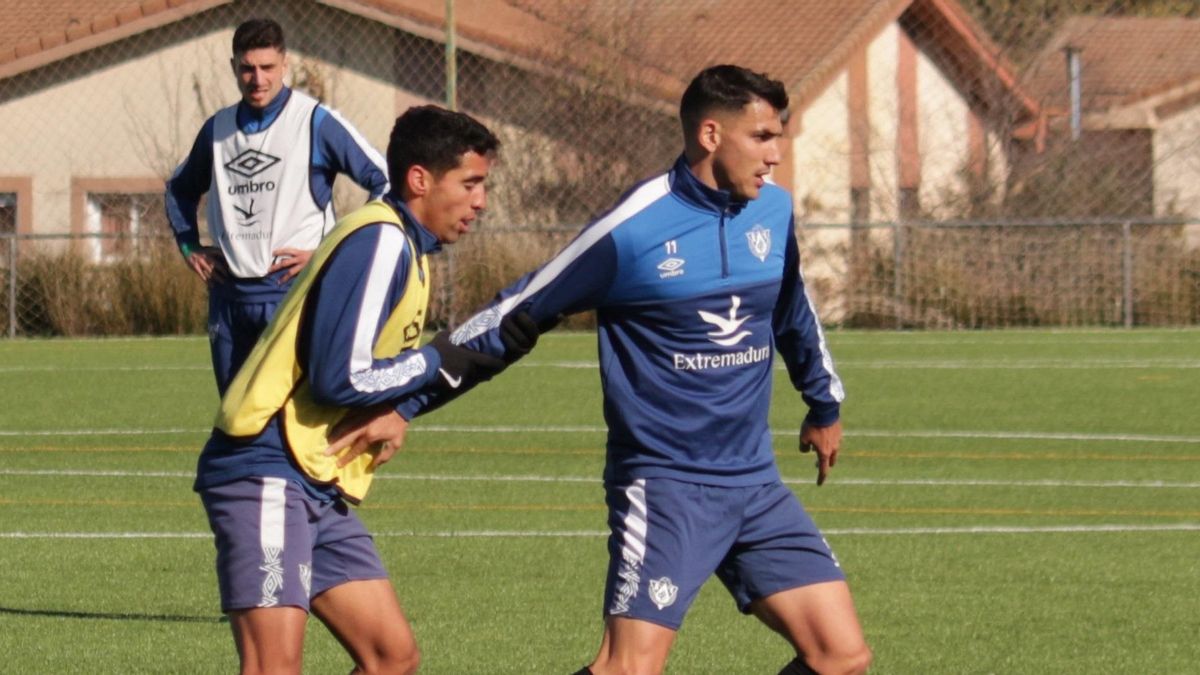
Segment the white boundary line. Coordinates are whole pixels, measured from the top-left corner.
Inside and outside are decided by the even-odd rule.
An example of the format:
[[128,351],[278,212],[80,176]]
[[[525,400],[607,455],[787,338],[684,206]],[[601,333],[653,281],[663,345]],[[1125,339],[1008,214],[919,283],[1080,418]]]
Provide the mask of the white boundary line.
[[[1137,434],[1101,434],[1061,432],[904,430],[850,429],[843,433],[847,437],[882,438],[975,438],[1005,440],[1057,440],[1200,444],[1200,436],[1188,436]],[[411,432],[444,433],[606,433],[606,427],[593,425],[495,425],[426,425],[418,423],[411,428]],[[130,436],[159,435],[206,434],[212,430],[208,428],[164,428],[160,429],[88,429],[66,430],[0,430],[0,437],[20,437]],[[797,436],[799,429],[774,429],[773,436]]]
[[[971,359],[951,360],[898,359],[884,360],[863,360],[845,359],[836,361],[839,369],[944,369],[967,370],[1030,369],[1044,370],[1056,369],[1200,369],[1200,359],[1163,358],[1159,359],[1057,359],[1019,358],[1011,360],[997,360],[983,361]],[[93,366],[19,365],[15,366],[0,366],[0,373],[67,372],[145,372],[210,371],[211,367],[200,365],[188,366],[166,365]],[[598,370],[598,364],[595,360],[574,361],[521,362],[517,367]],[[782,364],[775,364],[774,371],[786,371]]]
[[[826,536],[862,536],[881,535],[904,536],[969,534],[1040,534],[1051,533],[1074,534],[1109,533],[1200,532],[1200,523],[1177,523],[1173,524],[1118,524],[1039,526],[974,526],[952,527],[874,528],[831,528],[822,531]],[[453,539],[484,538],[596,538],[609,536],[605,531],[564,531],[451,530],[422,532],[412,531],[384,531],[373,533],[375,537],[392,538],[438,538]],[[91,540],[179,539],[208,539],[212,533],[194,532],[19,532],[0,532],[0,539]]]
[[[833,484],[844,486],[859,486],[976,487],[1109,488],[1154,489],[1200,489],[1200,482],[1144,481],[1061,480],[1051,479],[1027,480],[961,479],[835,479]],[[375,477],[382,480],[445,482],[519,482],[599,485],[602,477],[533,475],[462,475],[382,473]],[[51,477],[175,478],[182,479],[194,479],[194,472],[173,471],[87,470],[0,469],[0,476]],[[805,485],[812,482],[811,478],[784,478],[783,483]]]

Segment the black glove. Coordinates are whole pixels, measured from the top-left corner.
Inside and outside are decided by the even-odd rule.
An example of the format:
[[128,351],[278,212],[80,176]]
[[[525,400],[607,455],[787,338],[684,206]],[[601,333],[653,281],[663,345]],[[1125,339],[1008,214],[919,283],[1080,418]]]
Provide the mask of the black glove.
[[511,364],[527,355],[536,344],[541,331],[529,314],[523,311],[506,315],[501,321],[499,328],[499,336],[505,348],[505,355],[503,359],[507,364]]
[[450,390],[468,389],[478,383],[489,380],[509,365],[503,360],[478,351],[456,345],[451,341],[449,331],[440,331],[429,344],[438,352],[441,362],[439,373],[441,385]]

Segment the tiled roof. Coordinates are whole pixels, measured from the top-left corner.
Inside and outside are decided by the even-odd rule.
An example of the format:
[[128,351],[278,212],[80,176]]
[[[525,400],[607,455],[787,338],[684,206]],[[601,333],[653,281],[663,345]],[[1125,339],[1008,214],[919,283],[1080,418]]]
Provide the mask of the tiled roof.
[[1080,49],[1082,106],[1085,111],[1101,112],[1137,101],[1200,78],[1200,20],[1179,18],[1103,17],[1072,17],[1065,22],[1031,66],[1028,75],[1029,88],[1045,103],[1061,110],[1069,109],[1069,99],[1065,48]]
[[229,0],[5,0],[0,7],[0,77],[8,76],[130,35],[175,21],[181,18],[230,1]]
[[[659,0],[639,2],[586,3],[561,0],[455,0],[456,29],[463,49],[530,68],[547,68],[567,73],[585,73],[599,65],[626,69],[644,97],[674,103],[693,74],[705,66],[729,61],[765,72],[784,82],[798,105],[818,94],[854,52],[869,43],[883,28],[903,15],[911,22],[936,23],[936,39],[962,63],[971,63],[971,77],[1003,69],[988,58],[998,52],[954,0],[805,0],[797,3],[774,0]],[[0,79],[233,0],[5,0],[0,17]],[[357,14],[435,40],[442,40],[445,0],[315,0],[320,3]],[[619,13],[602,16],[606,6]]]
[[[455,4],[456,28],[466,50],[492,49],[536,63],[554,65],[580,71],[599,65],[629,67],[646,95],[674,102],[691,76],[706,66],[728,61],[756,69],[783,81],[798,105],[818,95],[854,52],[869,43],[884,27],[904,15],[921,22],[937,22],[927,40],[943,40],[945,49],[959,52],[957,66],[970,61],[972,77],[994,75],[1006,66],[993,57],[1000,52],[955,0],[809,0],[783,3],[776,0],[664,0],[617,3],[583,3],[560,0],[458,0]],[[401,28],[425,27],[427,38],[441,40],[445,0],[319,0],[323,3],[387,20],[401,17],[410,24]],[[1016,86],[1006,71],[1003,83],[1014,90]],[[569,54],[556,45],[571,45]],[[613,8],[608,16],[603,15],[605,5]]]

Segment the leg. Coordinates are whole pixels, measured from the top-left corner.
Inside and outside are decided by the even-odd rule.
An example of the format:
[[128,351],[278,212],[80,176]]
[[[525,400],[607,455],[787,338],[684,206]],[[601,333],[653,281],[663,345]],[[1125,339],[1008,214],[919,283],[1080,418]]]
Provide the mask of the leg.
[[241,666],[240,675],[297,674],[301,673],[303,639],[307,613],[299,607],[273,607],[231,611],[229,616]]
[[265,301],[247,302],[227,301],[228,345],[223,356],[225,360],[221,367],[224,379],[222,391],[226,390],[245,362],[276,311],[279,303],[278,299],[270,299]]
[[677,631],[703,583],[712,575],[736,536],[739,520],[722,516],[731,512],[730,499],[737,501],[740,491],[660,478],[634,480],[627,484],[606,486],[606,500],[609,510],[609,566],[605,592],[605,629],[600,650],[590,669],[595,675],[626,674],[657,674],[663,671]]
[[223,396],[231,381],[235,370],[232,364],[234,345],[232,330],[231,302],[224,297],[222,290],[209,287],[209,311],[207,328],[213,369],[219,396]]
[[352,657],[356,665],[353,674],[388,674],[405,675],[416,672],[419,661],[419,654],[414,635],[397,599],[391,583],[385,578],[348,582],[331,588],[313,598],[311,604],[313,612],[330,630]]
[[282,478],[253,477],[206,489],[201,495],[214,535],[217,554],[216,567],[222,609],[230,617],[232,631],[244,674],[271,673],[300,673],[304,632],[309,602],[305,570],[311,558],[311,543],[302,491]]
[[599,653],[589,668],[594,675],[657,675],[663,672],[676,632],[669,628],[641,620],[609,616],[607,621]]
[[785,637],[793,646],[812,672],[828,675],[838,674],[853,675],[866,672],[871,660],[871,653],[865,641],[847,584],[843,581],[831,581],[785,590],[754,601],[750,605],[750,611],[768,626]]

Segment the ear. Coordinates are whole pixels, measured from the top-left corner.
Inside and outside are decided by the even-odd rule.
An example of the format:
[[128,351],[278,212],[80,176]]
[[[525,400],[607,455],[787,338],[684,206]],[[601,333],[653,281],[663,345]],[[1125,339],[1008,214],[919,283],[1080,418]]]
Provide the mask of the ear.
[[239,76],[238,65],[238,60],[236,55],[230,59],[230,66],[235,78]]
[[431,173],[426,169],[419,165],[414,165],[409,168],[405,177],[405,185],[408,197],[422,197],[428,194],[433,183],[433,178]]
[[706,118],[700,123],[697,135],[697,139],[700,145],[709,153],[713,153],[720,144],[722,129],[721,124],[717,121],[711,118]]

